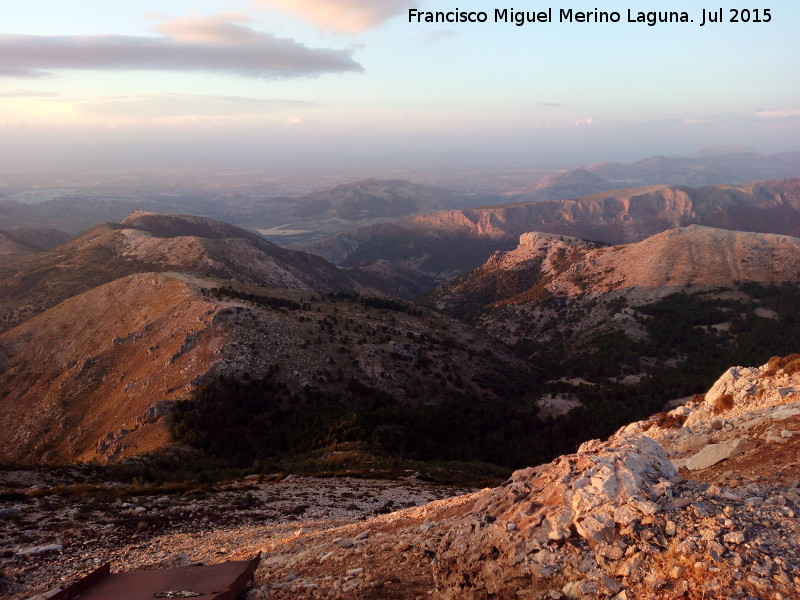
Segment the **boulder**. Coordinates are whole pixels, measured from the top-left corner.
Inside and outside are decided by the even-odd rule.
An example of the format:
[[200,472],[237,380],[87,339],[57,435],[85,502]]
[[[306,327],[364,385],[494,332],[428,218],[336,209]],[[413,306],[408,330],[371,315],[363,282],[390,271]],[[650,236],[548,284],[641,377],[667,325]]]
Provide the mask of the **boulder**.
[[436,553],[434,574],[439,598],[473,600],[489,597],[514,597],[520,591],[529,590],[561,592],[564,584],[557,576],[571,571],[580,582],[580,554],[573,551],[578,547],[595,548],[599,553],[615,541],[620,529],[657,512],[668,500],[671,481],[677,474],[665,451],[652,439],[642,434],[623,434],[605,443],[594,441],[583,444],[576,454],[560,457],[550,464],[518,471],[502,486],[483,496],[468,514],[450,526]]
[[715,444],[708,445],[699,452],[688,458],[685,463],[686,468],[690,470],[698,470],[705,469],[739,454],[747,449],[748,440],[746,437],[742,437]]

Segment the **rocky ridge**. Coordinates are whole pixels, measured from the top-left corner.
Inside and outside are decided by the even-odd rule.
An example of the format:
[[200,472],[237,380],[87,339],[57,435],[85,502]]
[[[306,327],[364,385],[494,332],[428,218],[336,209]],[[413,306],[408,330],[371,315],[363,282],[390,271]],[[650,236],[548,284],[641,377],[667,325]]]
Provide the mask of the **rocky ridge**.
[[[178,401],[190,399],[201,385],[229,376],[241,383],[273,376],[289,401],[300,403],[307,397],[338,398],[327,402],[341,403],[363,395],[402,406],[434,405],[455,398],[477,403],[497,399],[496,382],[524,381],[529,368],[502,345],[445,316],[412,305],[380,298],[315,294],[303,289],[269,288],[180,273],[139,273],[104,284],[67,300],[0,335],[0,418],[17,426],[0,440],[0,460],[5,462],[52,463],[116,461],[173,445],[167,418]],[[459,373],[454,365],[470,363],[470,372]]]
[[218,316],[223,307],[205,300],[189,285],[177,277],[151,273],[131,275],[73,297],[0,336],[0,359],[2,363],[0,411],[4,422],[16,424],[0,441],[0,455],[6,461],[66,462],[117,459],[158,448],[169,443],[169,435],[164,419],[172,403],[190,394],[196,379],[207,373],[220,359],[220,353],[229,340]]
[[69,297],[130,274],[146,272],[182,272],[262,285],[326,292],[368,291],[366,287],[352,280],[344,273],[318,257],[278,247],[255,234],[231,225],[210,219],[186,215],[173,215],[136,211],[118,224],[103,224],[50,251],[37,253],[20,262],[0,263],[0,280],[4,289],[0,299],[0,327],[5,330]]
[[680,290],[707,289],[730,285],[735,281],[773,283],[795,281],[800,270],[800,238],[780,235],[734,231],[691,225],[656,234],[640,242],[608,247],[566,236],[535,232],[523,234],[515,250],[493,254],[486,263],[463,278],[438,288],[429,295],[430,300],[438,309],[459,313],[461,306],[521,304],[550,296],[591,298],[611,293],[625,297],[629,304],[646,304]]

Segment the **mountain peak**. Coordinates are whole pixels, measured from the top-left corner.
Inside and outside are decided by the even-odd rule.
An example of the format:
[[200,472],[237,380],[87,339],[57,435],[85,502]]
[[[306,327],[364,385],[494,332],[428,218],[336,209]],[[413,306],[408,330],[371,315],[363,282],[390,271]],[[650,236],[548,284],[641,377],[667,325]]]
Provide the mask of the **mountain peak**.
[[254,238],[271,245],[273,245],[255,234],[235,226],[209,218],[190,215],[161,213],[137,210],[121,221],[121,225],[145,230],[159,237],[166,238],[175,237],[192,236],[211,239],[234,238]]

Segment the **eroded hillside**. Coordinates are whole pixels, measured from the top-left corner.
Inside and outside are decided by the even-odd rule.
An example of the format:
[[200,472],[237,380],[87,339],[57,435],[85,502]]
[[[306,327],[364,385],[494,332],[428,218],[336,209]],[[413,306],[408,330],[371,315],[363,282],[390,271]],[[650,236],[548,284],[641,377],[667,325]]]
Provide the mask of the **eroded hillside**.
[[[181,274],[143,274],[124,277],[69,299],[0,336],[2,412],[4,422],[15,423],[14,431],[2,439],[2,461],[59,462],[114,460],[172,445],[174,434],[222,459],[245,461],[310,450],[338,442],[358,442],[408,455],[441,452],[448,431],[441,418],[464,419],[497,410],[492,404],[527,390],[529,367],[501,345],[444,316],[398,301],[336,293],[328,296],[285,288],[267,288]],[[170,434],[171,415],[181,399],[179,417]]]

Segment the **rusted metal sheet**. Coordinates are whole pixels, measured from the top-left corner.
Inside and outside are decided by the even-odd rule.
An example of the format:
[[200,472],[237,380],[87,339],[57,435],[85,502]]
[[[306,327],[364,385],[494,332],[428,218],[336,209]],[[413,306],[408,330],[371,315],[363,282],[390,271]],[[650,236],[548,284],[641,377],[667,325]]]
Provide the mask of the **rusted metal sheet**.
[[168,569],[115,573],[110,573],[110,566],[106,564],[50,598],[50,600],[151,600],[155,598],[191,598],[199,600],[234,600],[252,578],[259,562],[259,556],[247,561],[234,561],[210,565],[180,567]]

